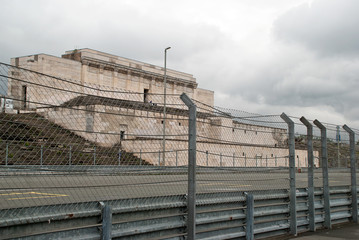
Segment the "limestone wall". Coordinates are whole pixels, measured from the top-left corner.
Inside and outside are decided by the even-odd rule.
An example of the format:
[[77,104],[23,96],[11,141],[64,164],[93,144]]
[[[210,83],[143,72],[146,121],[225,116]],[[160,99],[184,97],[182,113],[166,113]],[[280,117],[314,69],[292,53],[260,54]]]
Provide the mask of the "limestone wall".
[[[28,72],[15,69],[10,75],[15,78],[8,81],[8,95],[18,99],[14,104],[15,109],[34,109],[48,105],[59,105],[79,95],[83,94],[98,95],[113,98],[147,102],[152,102],[159,105],[164,104],[164,78],[163,80],[164,68],[148,64],[89,49],[83,49],[75,52],[71,51],[67,52],[62,58],[43,54],[20,57],[11,59],[12,65],[38,72],[48,75],[48,76]],[[196,80],[193,75],[169,69],[167,69],[166,100],[166,104],[175,104],[179,101],[178,97],[170,96],[173,94],[180,94],[185,93],[190,97],[209,105],[213,107],[214,101],[214,92],[197,88]],[[60,81],[64,79],[67,81]]]
[[[96,59],[105,63],[116,65],[121,65],[130,68],[135,68],[146,72],[150,72],[155,74],[164,75],[164,68],[160,66],[157,66],[139,61],[118,56],[111,54],[91,49],[86,48],[82,49],[66,51],[62,58],[71,59],[78,61],[85,59],[89,60],[92,59]],[[192,74],[182,72],[167,68],[167,75],[170,77],[179,78],[191,82],[195,83],[196,81]]]
[[[38,55],[35,55],[11,59],[11,64],[23,68],[42,73],[46,75],[38,74],[34,72],[24,71],[20,69],[12,68],[9,74],[10,78],[8,82],[8,95],[20,101],[14,101],[14,109],[34,109],[48,105],[58,105],[76,96],[73,92],[79,92],[83,91],[83,87],[71,83],[80,83],[81,75],[81,63],[65,59],[58,60],[60,59],[53,56],[42,54]],[[59,77],[67,80],[69,82],[65,82],[47,75],[49,75]]]
[[[99,105],[72,107],[76,109],[58,108],[39,109],[38,112],[50,120],[99,145],[110,147],[117,145],[121,145],[123,149],[140,157],[140,152],[143,159],[155,165],[162,164],[162,136],[163,126],[161,113],[118,107]],[[287,139],[286,130],[260,126],[241,124],[230,119],[218,117],[214,119],[198,119],[197,126],[197,149],[198,165],[207,166],[233,166],[233,154],[234,156],[234,166],[255,166],[259,167],[288,166],[288,150],[285,143]],[[188,121],[184,116],[168,114],[166,124],[166,165],[187,165],[188,145],[187,139],[188,129]],[[306,166],[307,151],[296,150],[296,160],[302,167]],[[274,137],[273,133],[277,133],[280,137]]]
[[199,88],[196,88],[194,91],[193,98],[199,101],[200,102],[210,106],[213,106],[214,100],[214,93],[213,91]]

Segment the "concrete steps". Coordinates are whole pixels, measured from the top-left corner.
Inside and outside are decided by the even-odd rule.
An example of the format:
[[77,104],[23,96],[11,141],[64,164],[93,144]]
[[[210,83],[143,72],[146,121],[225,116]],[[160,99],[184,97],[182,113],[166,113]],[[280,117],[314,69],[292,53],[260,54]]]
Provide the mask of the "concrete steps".
[[149,163],[140,159],[133,154],[125,151],[117,146],[109,147],[103,147],[87,140],[60,126],[49,121],[43,117],[35,113],[12,114],[0,113],[0,153],[1,159],[0,164],[17,165],[98,165],[119,165],[119,150],[121,153],[120,165],[149,165]]

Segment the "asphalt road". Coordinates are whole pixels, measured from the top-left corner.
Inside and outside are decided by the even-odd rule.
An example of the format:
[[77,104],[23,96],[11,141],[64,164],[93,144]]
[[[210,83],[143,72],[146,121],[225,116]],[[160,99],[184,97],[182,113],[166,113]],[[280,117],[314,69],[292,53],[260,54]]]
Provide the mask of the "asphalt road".
[[[163,171],[157,171],[137,173],[132,176],[129,172],[113,173],[104,173],[100,175],[94,172],[90,173],[53,174],[49,173],[25,174],[21,171],[10,174],[3,174],[0,178],[0,209],[71,203],[133,198],[163,196],[185,194],[187,190],[187,177],[186,172],[173,170],[167,170]],[[289,189],[289,174],[285,171],[281,170],[265,171],[233,171],[221,170],[203,171],[197,174],[197,193],[222,192],[245,191],[276,189]],[[350,174],[347,168],[341,171],[331,171],[329,184],[332,186],[350,185]],[[307,187],[307,173],[297,173],[296,178],[297,188]],[[315,179],[315,187],[321,187],[323,182],[320,172],[316,170]]]

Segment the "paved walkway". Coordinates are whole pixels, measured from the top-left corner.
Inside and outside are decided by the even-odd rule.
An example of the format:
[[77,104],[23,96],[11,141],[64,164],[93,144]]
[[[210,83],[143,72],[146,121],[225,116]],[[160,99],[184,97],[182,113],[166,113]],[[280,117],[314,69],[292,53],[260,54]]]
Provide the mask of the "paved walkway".
[[325,229],[321,230],[317,230],[316,232],[308,232],[301,234],[300,234],[296,237],[289,238],[289,239],[302,240],[340,240],[359,239],[359,224],[349,223],[348,224],[344,224],[335,226],[330,230]]

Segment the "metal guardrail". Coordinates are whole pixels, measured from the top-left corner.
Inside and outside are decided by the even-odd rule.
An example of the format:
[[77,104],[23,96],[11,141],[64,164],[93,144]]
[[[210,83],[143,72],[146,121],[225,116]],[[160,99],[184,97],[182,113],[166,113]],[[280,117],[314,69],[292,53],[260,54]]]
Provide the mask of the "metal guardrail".
[[[111,238],[122,239],[184,239],[186,235],[187,195],[175,195],[175,196],[127,199],[112,201],[57,205],[29,208],[1,210],[2,217],[0,221],[0,233],[1,239],[23,238],[50,239],[76,238],[83,239],[98,239],[104,236],[105,225],[109,226]],[[196,205],[196,239],[228,239],[242,237],[249,239],[248,227],[252,224],[253,236],[258,239],[289,234],[290,230],[289,217],[289,194],[286,189],[280,192],[260,191],[249,193],[237,192],[197,194]],[[344,223],[351,221],[351,186],[346,186],[330,187],[330,215],[332,224]],[[296,194],[297,203],[296,208],[298,233],[309,231],[308,189],[297,189]],[[315,188],[315,228],[321,228],[325,226],[324,221],[323,188]],[[253,223],[246,217],[251,210],[251,204],[248,204],[248,195],[252,195],[254,200],[253,211]],[[107,205],[111,212],[112,221],[108,222],[108,218],[104,217],[103,207]]]
[[[297,233],[352,220],[358,222],[356,156],[359,152],[355,139],[355,132],[345,125],[342,133],[339,125],[324,124],[315,119],[313,126],[307,119],[286,116],[249,114],[233,109],[216,108],[192,99],[180,101],[179,95],[172,94],[165,100],[166,94],[148,94],[149,89],[135,93],[98,85],[88,86],[75,81],[55,77],[0,63],[0,79],[10,90],[5,97],[14,101],[14,110],[0,113],[0,174],[2,178],[0,198],[0,238],[26,238],[47,239],[51,238],[108,239],[112,237],[122,239],[226,239],[244,237],[251,239]],[[329,186],[329,174],[333,169],[341,171],[333,173],[337,187]],[[296,175],[303,171],[309,171],[305,176]],[[168,99],[168,107],[163,106]]]

